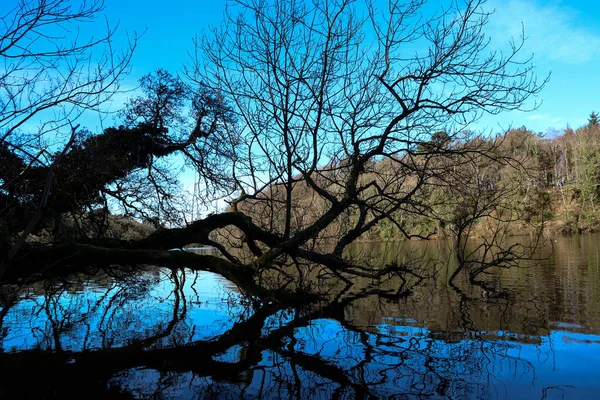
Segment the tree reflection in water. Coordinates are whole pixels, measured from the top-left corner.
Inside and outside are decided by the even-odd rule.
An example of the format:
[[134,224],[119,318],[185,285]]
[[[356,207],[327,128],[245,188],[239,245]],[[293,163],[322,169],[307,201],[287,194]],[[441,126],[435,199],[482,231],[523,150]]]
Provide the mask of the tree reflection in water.
[[[434,398],[446,399],[567,398],[573,394],[594,396],[592,378],[571,365],[564,369],[560,362],[592,360],[600,341],[591,331],[574,324],[563,324],[556,330],[541,303],[526,308],[517,297],[483,298],[435,285],[422,290],[388,292],[372,289],[353,293],[347,292],[330,301],[304,304],[290,309],[273,304],[256,306],[210,273],[189,273],[159,269],[132,276],[97,276],[90,280],[37,284],[22,290],[12,305],[4,303],[1,364],[3,378],[0,393],[8,397],[61,397],[82,392],[98,397],[171,398]],[[36,384],[22,384],[23,377]],[[531,315],[536,306],[541,315]]]

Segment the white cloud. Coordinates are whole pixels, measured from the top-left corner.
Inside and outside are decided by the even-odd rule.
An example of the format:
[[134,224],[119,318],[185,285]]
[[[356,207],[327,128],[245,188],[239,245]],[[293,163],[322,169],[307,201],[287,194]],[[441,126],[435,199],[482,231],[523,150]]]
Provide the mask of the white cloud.
[[495,9],[488,27],[488,33],[495,40],[503,39],[511,37],[520,38],[523,24],[525,28],[526,45],[524,50],[535,54],[537,61],[541,58],[547,61],[558,61],[573,64],[583,63],[599,57],[600,51],[600,37],[585,27],[579,25],[577,19],[577,13],[571,8],[561,3],[535,0],[490,0],[485,7],[489,10]]
[[527,117],[528,120],[533,121],[540,121],[552,124],[555,124],[561,121],[561,119],[562,118],[551,115],[552,114],[535,113]]

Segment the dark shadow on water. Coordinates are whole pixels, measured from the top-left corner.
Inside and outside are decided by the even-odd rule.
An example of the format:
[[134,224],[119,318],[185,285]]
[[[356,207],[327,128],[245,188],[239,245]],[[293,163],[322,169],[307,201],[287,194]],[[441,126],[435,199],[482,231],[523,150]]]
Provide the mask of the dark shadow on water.
[[349,291],[329,301],[290,308],[269,304],[260,306],[247,302],[237,291],[215,275],[156,269],[117,277],[99,274],[93,277],[74,277],[67,282],[38,283],[22,289],[13,298],[14,288],[4,287],[0,295],[5,315],[1,324],[0,393],[4,398],[64,398],[75,395],[88,398],[285,398],[510,399],[561,399],[594,398],[600,389],[596,372],[600,370],[600,287],[599,236],[561,238],[548,262],[531,268],[517,268],[488,278],[497,293],[470,286],[458,291],[446,286],[444,273],[409,292]]

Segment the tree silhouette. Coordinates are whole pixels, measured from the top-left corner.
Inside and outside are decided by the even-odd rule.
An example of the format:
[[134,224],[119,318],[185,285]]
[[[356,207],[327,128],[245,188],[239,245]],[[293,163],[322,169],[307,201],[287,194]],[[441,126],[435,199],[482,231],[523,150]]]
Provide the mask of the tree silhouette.
[[588,127],[596,127],[600,125],[599,121],[598,120],[598,115],[594,112],[592,112],[589,117],[588,120]]
[[[521,109],[530,96],[540,91],[545,81],[537,82],[530,60],[518,57],[523,39],[513,42],[510,53],[492,53],[483,31],[489,17],[478,0],[450,4],[437,16],[426,15],[423,1],[391,2],[387,9],[377,9],[369,2],[365,16],[357,12],[353,1],[283,1],[257,2],[239,0],[228,10],[223,25],[196,43],[196,60],[186,69],[185,82],[162,70],[141,79],[144,95],[130,100],[123,112],[124,125],[78,139],[74,128],[71,142],[47,164],[11,149],[12,143],[2,142],[4,168],[1,217],[8,228],[2,236],[4,280],[15,282],[101,266],[155,263],[217,272],[258,298],[286,299],[292,292],[310,290],[307,278],[314,272],[350,283],[353,276],[381,281],[398,275],[419,281],[424,276],[417,267],[393,261],[383,266],[369,259],[358,260],[347,257],[347,246],[385,222],[409,238],[431,236],[431,232],[413,232],[404,225],[405,215],[439,219],[437,204],[427,194],[439,187],[475,188],[473,192],[449,198],[457,203],[469,197],[475,206],[463,208],[463,220],[471,222],[497,214],[498,207],[487,200],[502,201],[502,195],[490,196],[481,176],[491,176],[488,159],[506,167],[518,165],[513,158],[498,151],[499,141],[475,135],[467,127],[484,114]],[[170,168],[159,163],[174,154],[181,154],[204,178],[204,196],[221,196],[229,202],[229,210],[189,223],[175,217],[165,218],[176,195]],[[155,221],[156,233],[136,241],[87,234],[85,228],[69,238],[60,237],[58,227],[67,215],[74,222],[107,210],[109,197],[134,215]],[[191,244],[211,245],[219,250],[220,257],[169,251]],[[39,242],[26,241],[27,235],[47,233],[51,239]],[[406,48],[418,42],[423,49],[407,57]],[[463,179],[472,179],[475,185],[464,185]]]

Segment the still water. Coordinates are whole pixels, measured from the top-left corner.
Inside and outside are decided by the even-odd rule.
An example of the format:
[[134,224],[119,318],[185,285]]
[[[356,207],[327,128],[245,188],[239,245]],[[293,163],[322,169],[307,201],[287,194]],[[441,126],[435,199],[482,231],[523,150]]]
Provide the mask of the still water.
[[[74,277],[67,282],[37,283],[19,290],[17,300],[8,308],[7,303],[15,288],[1,288],[0,297],[4,315],[0,327],[0,396],[6,398],[63,398],[74,395],[90,398],[262,398],[277,399],[300,398],[488,399],[600,399],[600,234],[557,238],[543,262],[501,271],[485,277],[497,290],[488,293],[476,287],[463,287],[460,292],[446,285],[447,270],[400,297],[349,291],[326,304],[295,309],[280,309],[273,305],[253,306],[223,279],[209,273],[178,272],[160,268],[119,276]],[[396,244],[367,245],[386,257],[393,252],[415,252]],[[435,244],[414,244],[430,254],[440,251]]]

